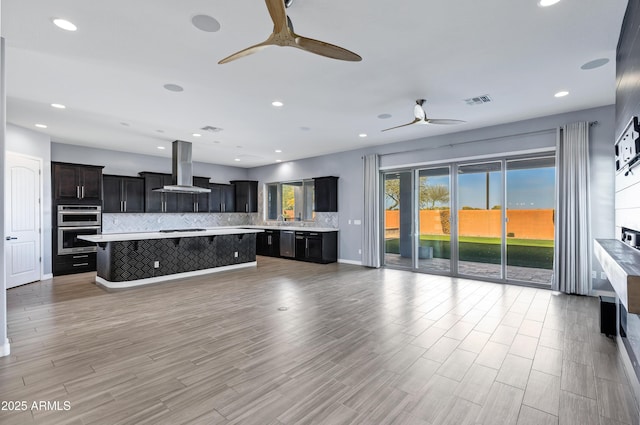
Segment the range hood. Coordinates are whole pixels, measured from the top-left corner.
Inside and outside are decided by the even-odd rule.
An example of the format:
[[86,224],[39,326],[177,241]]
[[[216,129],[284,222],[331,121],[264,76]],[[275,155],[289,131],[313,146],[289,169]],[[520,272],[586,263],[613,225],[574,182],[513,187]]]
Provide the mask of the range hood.
[[193,186],[192,157],[192,144],[189,142],[176,140],[172,144],[172,184],[163,186],[162,188],[153,189],[153,191],[159,192],[182,193],[198,194],[211,192],[211,189]]

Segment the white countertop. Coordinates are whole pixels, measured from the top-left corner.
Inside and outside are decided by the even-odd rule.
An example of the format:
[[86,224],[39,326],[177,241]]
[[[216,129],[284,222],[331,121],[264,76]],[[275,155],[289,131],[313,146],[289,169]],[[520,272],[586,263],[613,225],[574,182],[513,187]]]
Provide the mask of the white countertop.
[[238,227],[219,227],[215,228],[208,228],[202,231],[158,232],[120,233],[80,236],[77,238],[96,243],[100,243],[120,241],[178,238],[206,236],[225,235],[259,233],[263,231],[258,228],[249,229]]
[[277,230],[301,231],[312,232],[336,232],[340,229],[332,228],[306,227],[299,226],[279,225],[247,225],[245,226],[239,226],[243,228],[254,229]]

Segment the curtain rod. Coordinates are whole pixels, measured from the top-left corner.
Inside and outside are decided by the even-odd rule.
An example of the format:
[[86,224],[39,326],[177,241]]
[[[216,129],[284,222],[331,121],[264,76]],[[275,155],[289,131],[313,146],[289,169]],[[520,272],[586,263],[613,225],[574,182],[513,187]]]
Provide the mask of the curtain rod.
[[[559,129],[561,129],[561,126],[552,128],[533,131],[530,132],[518,133],[502,136],[488,138],[482,139],[471,140],[463,142],[457,143],[450,143],[442,145],[411,150],[381,154],[378,156],[382,157],[387,156],[407,153],[414,152],[420,152],[438,149],[447,147],[451,147],[482,142],[494,141],[514,137],[526,136],[531,135],[538,134],[542,134],[550,132],[555,132]],[[599,125],[599,122],[597,120],[588,122],[590,127]]]

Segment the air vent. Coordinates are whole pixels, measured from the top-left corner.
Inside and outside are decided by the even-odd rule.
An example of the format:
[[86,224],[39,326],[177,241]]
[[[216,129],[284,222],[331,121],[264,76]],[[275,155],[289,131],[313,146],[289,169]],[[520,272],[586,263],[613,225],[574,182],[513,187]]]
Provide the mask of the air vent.
[[200,129],[208,132],[215,133],[222,131],[223,129],[218,127],[210,126],[205,126]]
[[492,100],[488,94],[484,94],[486,95],[483,95],[471,98],[465,99],[466,104],[469,105],[478,105],[491,102]]

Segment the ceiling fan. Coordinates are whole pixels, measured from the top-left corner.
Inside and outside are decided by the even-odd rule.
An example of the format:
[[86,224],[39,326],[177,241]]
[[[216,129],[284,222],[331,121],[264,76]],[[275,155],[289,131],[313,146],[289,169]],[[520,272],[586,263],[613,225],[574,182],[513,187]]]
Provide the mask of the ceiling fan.
[[398,126],[381,130],[386,131],[403,127],[413,125],[435,124],[440,125],[452,125],[459,124],[467,122],[462,120],[448,119],[435,119],[427,118],[426,113],[423,106],[426,101],[425,99],[417,99],[414,108],[414,114],[415,118],[412,122]]
[[292,22],[285,12],[285,1],[286,7],[290,6],[293,0],[265,0],[269,13],[274,24],[274,28],[272,33],[264,42],[257,44],[235,53],[219,61],[219,64],[224,64],[243,57],[257,52],[269,46],[294,47],[319,55],[335,59],[349,61],[362,61],[361,57],[355,53],[335,45],[298,35],[294,31]]

